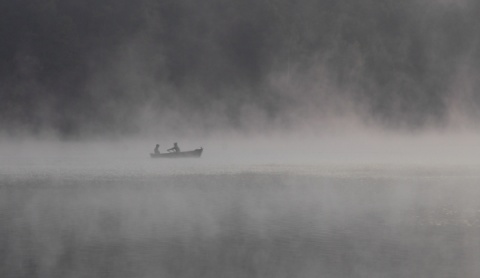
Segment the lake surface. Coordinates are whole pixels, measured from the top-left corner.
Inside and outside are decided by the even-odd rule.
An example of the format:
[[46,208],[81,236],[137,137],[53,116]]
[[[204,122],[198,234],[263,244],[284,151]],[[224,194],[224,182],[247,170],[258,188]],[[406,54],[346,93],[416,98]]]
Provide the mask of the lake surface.
[[47,158],[40,161],[20,158],[1,162],[0,175],[0,277],[300,277],[480,277],[480,174],[478,166],[447,166],[360,164],[355,165],[337,164],[238,164],[208,163],[204,160],[170,161],[143,159],[124,160],[120,159],[102,160]]

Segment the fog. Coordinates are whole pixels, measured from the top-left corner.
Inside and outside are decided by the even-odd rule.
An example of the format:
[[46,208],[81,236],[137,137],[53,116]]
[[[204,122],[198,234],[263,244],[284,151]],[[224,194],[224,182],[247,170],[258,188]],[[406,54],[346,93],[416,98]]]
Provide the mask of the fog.
[[68,1],[5,1],[1,3],[2,35],[5,39],[0,50],[1,110],[1,133],[6,136],[58,137],[69,140],[81,138],[169,134],[173,136],[207,134],[221,131],[260,133],[282,130],[287,133],[298,132],[297,128],[326,132],[333,128],[373,126],[389,130],[413,130],[454,128],[461,127],[478,131],[478,60],[478,16],[480,9],[476,1],[431,1],[419,0],[375,2],[337,1],[235,1],[227,3],[214,0],[198,3],[190,1],[98,1],[90,2],[72,0]]
[[410,165],[459,165],[468,166],[480,165],[480,146],[478,145],[480,134],[463,130],[453,131],[407,132],[387,132],[383,130],[356,128],[332,129],[325,133],[317,134],[308,131],[287,133],[282,131],[262,135],[239,133],[213,133],[208,136],[191,135],[175,137],[167,134],[105,139],[105,138],[71,141],[56,139],[18,139],[14,141],[4,138],[0,144],[0,153],[3,158],[2,164],[7,164],[13,160],[26,161],[33,164],[37,161],[71,159],[86,162],[117,160],[142,160],[146,163],[150,163],[149,156],[156,144],[160,144],[160,151],[164,152],[173,145],[174,140],[185,151],[203,147],[202,164],[249,164],[253,165],[272,164],[294,165],[319,164],[369,164],[406,166]]
[[[479,277],[480,175],[480,53],[479,48],[480,2],[473,0],[336,1],[241,0],[227,1],[158,0],[42,1],[0,1],[0,141],[0,277],[425,277]],[[197,159],[150,159],[156,143],[164,153],[176,141],[183,152],[203,147],[203,155]]]
[[18,160],[2,161],[0,193],[1,273],[3,277],[153,277],[209,277],[213,276],[250,277],[318,277],[385,277],[425,276],[446,277],[478,277],[480,208],[478,183],[480,179],[478,167],[416,165],[334,164],[306,165],[213,163],[208,159],[173,161],[143,159],[64,157],[38,158],[32,161]]

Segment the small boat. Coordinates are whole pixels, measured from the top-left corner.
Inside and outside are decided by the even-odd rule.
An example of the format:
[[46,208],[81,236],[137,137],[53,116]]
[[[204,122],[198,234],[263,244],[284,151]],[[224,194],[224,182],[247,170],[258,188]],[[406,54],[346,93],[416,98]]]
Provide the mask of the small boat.
[[199,148],[201,149],[196,149],[191,151],[179,152],[157,153],[159,154],[151,153],[150,154],[151,158],[197,158],[201,157],[202,151],[203,153],[203,148]]

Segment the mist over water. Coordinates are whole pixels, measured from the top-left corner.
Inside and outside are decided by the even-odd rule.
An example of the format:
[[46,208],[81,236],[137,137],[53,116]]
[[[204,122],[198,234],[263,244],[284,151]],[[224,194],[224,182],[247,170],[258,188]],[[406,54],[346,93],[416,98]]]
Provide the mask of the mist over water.
[[400,2],[391,0],[358,2],[353,0],[292,1],[229,1],[210,0],[197,3],[189,0],[93,1],[68,0],[43,2],[5,1],[0,6],[2,25],[17,27],[0,29],[4,41],[0,50],[1,133],[10,136],[56,136],[68,139],[146,134],[153,136],[166,133],[176,136],[228,131],[261,133],[275,131],[297,132],[297,127],[323,132],[353,124],[357,126],[374,126],[391,130],[413,130],[453,128],[461,127],[478,131],[479,39],[478,31],[480,7],[475,0],[451,1],[408,0]]
[[[371,144],[372,136],[363,141],[360,135],[350,141],[324,137],[316,147],[295,147],[287,141],[259,139],[248,141],[204,141],[204,155],[201,159],[173,160],[151,159],[148,155],[153,147],[144,149],[145,141],[133,140],[120,142],[74,143],[34,142],[12,143],[2,150],[0,165],[0,235],[1,255],[0,273],[2,277],[225,277],[353,277],[460,277],[476,277],[480,272],[477,262],[479,251],[480,207],[478,203],[480,178],[478,160],[467,159],[458,152],[437,154],[445,142],[439,141],[426,152],[426,146],[435,140],[405,139],[387,144],[387,136]],[[288,150],[279,155],[277,151],[282,145]],[[407,146],[417,149],[406,154]],[[306,149],[315,150],[314,154],[307,155]],[[462,142],[457,136],[453,141]]]
[[87,161],[82,160],[45,161],[31,165],[24,163],[10,169],[2,166],[0,191],[1,201],[1,277],[158,277],[216,277],[220,276],[243,277],[352,277],[403,277],[407,276],[446,277],[476,277],[478,273],[480,210],[478,203],[480,178],[478,168],[417,166],[399,167],[372,165],[228,165],[199,160],[181,162],[144,159]]
[[[29,1],[0,1],[0,134],[0,277],[436,277],[479,277],[480,237],[480,158],[479,30],[480,6],[476,0],[333,1],[245,0],[171,0]],[[177,141],[183,151],[204,147],[201,159],[151,159],[149,155],[157,143],[163,153]]]

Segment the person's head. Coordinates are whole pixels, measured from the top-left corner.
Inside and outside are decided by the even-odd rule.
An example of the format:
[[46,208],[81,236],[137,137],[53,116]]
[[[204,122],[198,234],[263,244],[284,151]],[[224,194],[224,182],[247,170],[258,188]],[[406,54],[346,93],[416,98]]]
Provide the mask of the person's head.
[[159,144],[156,144],[156,147],[159,147]]
[[176,143],[175,141],[174,146],[177,146],[177,142]]

